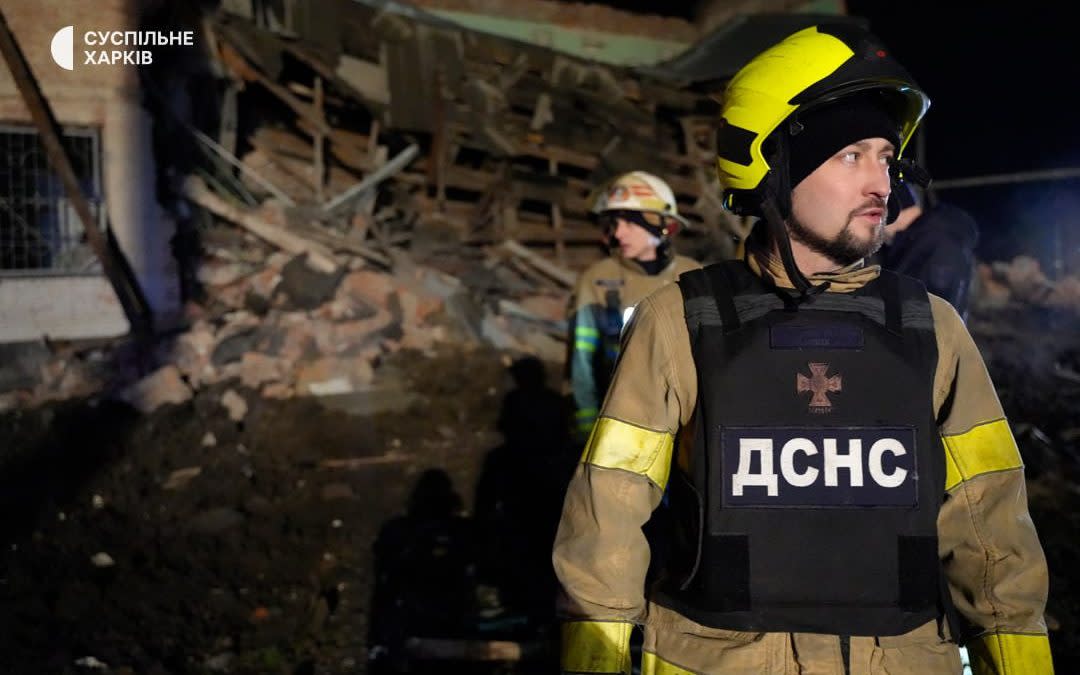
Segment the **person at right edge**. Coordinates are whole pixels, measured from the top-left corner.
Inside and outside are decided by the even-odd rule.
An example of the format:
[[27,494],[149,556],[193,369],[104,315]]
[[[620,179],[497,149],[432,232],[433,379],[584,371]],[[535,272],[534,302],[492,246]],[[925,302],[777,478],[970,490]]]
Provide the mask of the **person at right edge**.
[[949,302],[963,319],[967,320],[970,296],[977,263],[975,250],[979,237],[978,227],[970,213],[952,204],[931,199],[914,185],[902,185],[892,197],[897,200],[899,210],[896,219],[886,226],[883,246],[873,258],[882,268],[913,277],[921,281],[931,293]]
[[[856,27],[825,24],[798,31],[756,57],[733,78],[723,95],[717,165],[728,208],[760,217],[742,258],[690,272],[641,300],[629,325],[611,386],[566,496],[553,555],[560,586],[563,673],[630,673],[630,633],[643,626],[641,674],[910,675],[962,672],[958,644],[967,645],[975,675],[1046,675],[1054,672],[1043,613],[1049,584],[1046,561],[1028,509],[1021,457],[979,352],[955,310],[916,281],[863,262],[879,246],[897,185],[929,178],[901,153],[929,106],[929,99],[875,37]],[[663,568],[650,573],[650,545],[642,529],[652,517],[670,527]]]

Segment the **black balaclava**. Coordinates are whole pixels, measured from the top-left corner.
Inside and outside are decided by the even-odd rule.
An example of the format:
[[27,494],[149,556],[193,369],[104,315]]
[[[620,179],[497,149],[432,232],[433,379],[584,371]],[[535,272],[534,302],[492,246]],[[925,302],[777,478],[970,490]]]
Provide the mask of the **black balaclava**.
[[789,180],[792,189],[833,155],[849,144],[868,138],[883,138],[892,143],[898,153],[900,148],[899,125],[876,95],[863,94],[846,97],[807,111],[788,124]]

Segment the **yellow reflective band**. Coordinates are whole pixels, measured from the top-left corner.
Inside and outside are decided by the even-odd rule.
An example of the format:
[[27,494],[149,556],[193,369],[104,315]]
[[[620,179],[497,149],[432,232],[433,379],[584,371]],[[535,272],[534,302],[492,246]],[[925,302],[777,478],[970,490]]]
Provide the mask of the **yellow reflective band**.
[[585,326],[579,326],[575,328],[575,337],[580,338],[595,338],[599,340],[600,334],[598,329]]
[[1006,420],[1002,419],[977,426],[962,434],[942,436],[946,450],[946,490],[950,490],[962,482],[983,474],[1019,468],[1023,466],[1020,454]]
[[1048,637],[1041,634],[1031,634],[996,633],[982,636],[968,643],[973,675],[1053,675],[1054,671]]
[[575,349],[579,351],[594,353],[597,349],[597,344],[581,340],[577,340],[575,343]]
[[601,467],[626,470],[646,476],[663,490],[669,477],[674,438],[671,433],[649,430],[607,417],[600,417],[593,428],[582,461]]
[[590,421],[596,417],[598,413],[598,408],[582,408],[577,410],[575,414],[577,418],[588,418]]
[[641,675],[696,675],[691,671],[687,670],[670,663],[650,652],[644,651],[642,655],[642,662]]
[[561,630],[562,643],[561,660],[561,670],[565,672],[580,673],[631,673],[630,638],[633,624],[624,622],[578,621],[571,621],[562,623]]

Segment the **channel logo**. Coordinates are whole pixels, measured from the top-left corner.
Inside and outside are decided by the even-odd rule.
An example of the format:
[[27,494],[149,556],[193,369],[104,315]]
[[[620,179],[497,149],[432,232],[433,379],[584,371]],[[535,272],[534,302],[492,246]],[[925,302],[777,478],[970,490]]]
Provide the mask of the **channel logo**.
[[51,43],[51,54],[54,62],[62,68],[71,71],[74,65],[73,61],[74,57],[74,27],[70,25],[59,29],[53,37]]
[[[159,31],[155,30],[86,30],[81,35],[79,52],[83,58],[82,64],[96,66],[134,65],[134,66],[153,64],[153,48],[191,47],[195,45],[195,32],[190,30]],[[76,56],[74,26],[61,27],[53,36],[50,47],[52,59],[60,67],[69,71],[74,70],[74,60]]]

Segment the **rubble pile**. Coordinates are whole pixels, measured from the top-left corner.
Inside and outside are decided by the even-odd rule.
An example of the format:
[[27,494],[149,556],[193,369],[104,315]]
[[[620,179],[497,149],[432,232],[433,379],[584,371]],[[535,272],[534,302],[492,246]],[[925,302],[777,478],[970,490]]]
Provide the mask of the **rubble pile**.
[[725,257],[749,224],[722,210],[712,167],[716,102],[708,93],[634,70],[587,62],[531,45],[466,30],[420,11],[356,3],[330,3],[317,15],[298,3],[284,17],[230,2],[205,22],[207,67],[223,86],[215,139],[178,117],[152,82],[147,83],[161,132],[182,134],[166,145],[195,152],[200,160],[171,181],[183,232],[187,232],[188,306],[178,335],[158,335],[149,354],[115,356],[116,347],[48,345],[49,355],[37,357],[37,373],[0,396],[0,410],[113,389],[142,410],[179,400],[206,385],[234,378],[270,397],[338,395],[368,386],[383,356],[404,349],[428,354],[440,341],[474,343],[561,363],[565,350],[564,309],[578,271],[604,253],[588,213],[595,188],[626,169],[646,169],[665,177],[695,229],[678,246],[702,259]]
[[[107,345],[78,352],[60,347],[40,365],[40,380],[32,389],[17,389],[4,394],[7,407],[89,394],[120,385],[119,396],[146,413],[165,403],[181,403],[202,387],[233,380],[270,398],[348,394],[371,386],[375,369],[385,357],[406,349],[431,356],[439,343],[475,344],[559,363],[564,355],[566,290],[553,280],[545,291],[518,281],[518,293],[503,292],[484,301],[482,288],[470,287],[457,278],[433,268],[409,262],[402,253],[394,272],[369,268],[361,259],[329,272],[312,269],[307,254],[274,253],[250,236],[222,226],[212,232],[221,241],[207,245],[207,254],[198,273],[206,292],[204,304],[188,304],[189,327],[178,334],[159,338],[149,362],[161,366],[126,386],[123,380],[134,378],[133,363],[117,368],[125,353]],[[496,283],[499,270],[487,270]]]
[[1048,309],[1056,309],[1080,317],[1080,277],[1069,275],[1055,281],[1050,280],[1042,270],[1038,261],[1030,256],[1020,255],[1009,261],[1000,261],[978,264],[977,272],[976,302],[987,308],[1003,308],[1012,303],[1023,303]]

